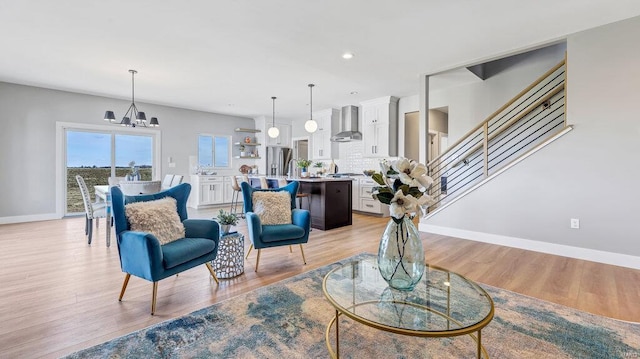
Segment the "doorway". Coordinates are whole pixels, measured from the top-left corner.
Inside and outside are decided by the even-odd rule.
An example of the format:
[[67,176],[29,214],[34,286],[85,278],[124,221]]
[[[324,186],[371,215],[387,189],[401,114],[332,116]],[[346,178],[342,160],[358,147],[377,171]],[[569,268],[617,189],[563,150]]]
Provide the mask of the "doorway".
[[304,159],[309,159],[309,138],[307,137],[292,138],[293,146],[293,159],[292,159],[289,171],[290,175],[300,175],[300,173],[297,173],[298,169],[296,164],[297,160]]
[[420,134],[419,125],[419,111],[414,111],[416,112],[405,113],[404,139],[405,141],[404,156],[409,159],[419,160],[419,138]]
[[299,159],[308,159],[308,154],[309,140],[305,138],[306,139],[295,139],[293,140],[294,148],[294,157],[296,160]]

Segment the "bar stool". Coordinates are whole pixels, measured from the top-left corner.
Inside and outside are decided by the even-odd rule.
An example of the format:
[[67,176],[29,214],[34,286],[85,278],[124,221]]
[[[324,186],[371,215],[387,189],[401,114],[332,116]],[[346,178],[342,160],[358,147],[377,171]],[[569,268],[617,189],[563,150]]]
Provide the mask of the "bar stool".
[[266,177],[262,176],[259,178],[260,180],[261,189],[269,189],[268,181],[267,181]]
[[[297,192],[296,197],[298,200],[298,208],[302,209],[302,198],[307,198],[308,209],[310,212],[311,206],[311,194],[309,193],[303,193]],[[281,187],[285,186],[289,183],[285,180],[287,179],[280,178],[279,180],[278,178],[278,186]]]
[[[240,194],[241,190],[241,186],[240,188],[236,175],[232,176],[231,177],[231,184],[233,191],[232,196],[232,200],[231,204],[230,213],[234,214],[237,213],[237,208]],[[240,212],[241,217],[244,217],[244,211]]]

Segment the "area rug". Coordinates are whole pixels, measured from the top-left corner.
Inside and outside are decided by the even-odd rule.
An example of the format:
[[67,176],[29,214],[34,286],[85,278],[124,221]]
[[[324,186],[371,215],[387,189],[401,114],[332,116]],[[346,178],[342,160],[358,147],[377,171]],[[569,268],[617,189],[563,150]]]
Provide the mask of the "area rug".
[[[326,327],[334,314],[334,309],[323,296],[322,283],[324,275],[337,265],[350,262],[353,257],[337,263],[308,272],[194,312],[188,315],[152,326],[72,354],[66,358],[323,358],[329,357],[324,338]],[[491,358],[640,358],[640,324],[629,323],[597,316],[486,285],[482,285],[493,298],[495,305],[495,318],[482,332],[482,341]],[[340,355],[344,358],[475,358],[475,342],[467,335],[451,338],[417,338],[382,332],[344,318],[340,322]],[[371,254],[359,254],[361,258]]]

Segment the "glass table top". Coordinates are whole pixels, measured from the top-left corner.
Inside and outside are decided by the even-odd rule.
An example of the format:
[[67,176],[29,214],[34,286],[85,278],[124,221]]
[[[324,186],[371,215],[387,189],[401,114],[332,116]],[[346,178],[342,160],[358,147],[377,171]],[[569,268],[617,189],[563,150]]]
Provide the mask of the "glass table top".
[[347,263],[329,272],[325,277],[323,283],[323,290],[326,297],[339,312],[355,320],[370,326],[393,332],[419,336],[449,336],[466,334],[480,329],[490,322],[494,314],[494,305],[489,295],[475,283],[456,273],[432,266],[427,266],[424,275],[414,290],[407,292],[390,289],[378,270],[376,256],[372,255],[363,259]]

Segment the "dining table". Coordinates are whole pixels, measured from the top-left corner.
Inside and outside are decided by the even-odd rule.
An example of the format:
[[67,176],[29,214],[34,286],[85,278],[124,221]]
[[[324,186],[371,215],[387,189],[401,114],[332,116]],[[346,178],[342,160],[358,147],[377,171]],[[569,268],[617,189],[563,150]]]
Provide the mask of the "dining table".
[[96,198],[101,201],[106,203],[106,226],[105,224],[106,232],[106,246],[110,248],[111,233],[112,229],[111,222],[111,206],[110,185],[94,185],[95,194]]

